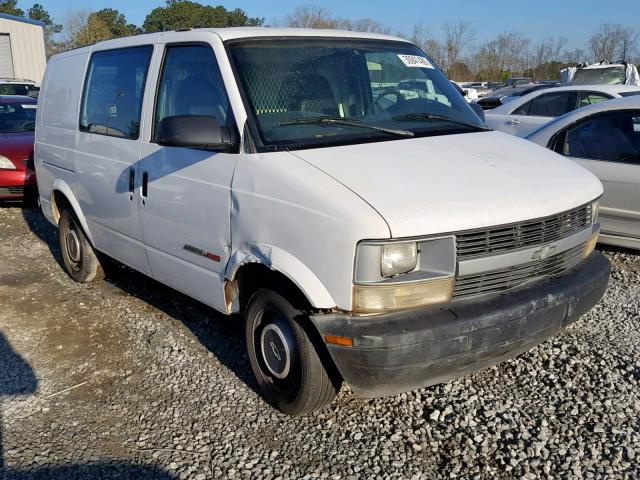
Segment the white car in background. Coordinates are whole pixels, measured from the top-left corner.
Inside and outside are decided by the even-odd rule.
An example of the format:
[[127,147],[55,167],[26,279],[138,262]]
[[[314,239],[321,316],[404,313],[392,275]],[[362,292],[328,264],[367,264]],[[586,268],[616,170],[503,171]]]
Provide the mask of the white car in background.
[[600,243],[640,249],[640,166],[640,95],[630,98],[617,99],[586,107],[561,117],[534,131],[527,139],[575,161],[599,177],[604,186],[604,194],[600,201],[600,220],[602,231],[599,239]]
[[640,87],[617,85],[591,85],[583,86],[558,87],[538,90],[511,101],[492,110],[485,115],[487,125],[496,130],[522,137],[527,135],[540,126],[555,118],[582,107],[615,98],[636,95],[640,95]]
[[469,102],[477,101],[479,98],[479,94],[476,89],[472,88],[463,87],[463,91],[465,94],[465,99]]
[[0,95],[16,95],[29,96],[37,98],[40,90],[40,85],[31,80],[11,78],[0,78]]
[[483,97],[494,91],[488,86],[488,82],[471,82],[469,83],[465,83],[460,86],[464,89],[472,89],[476,91],[478,98]]

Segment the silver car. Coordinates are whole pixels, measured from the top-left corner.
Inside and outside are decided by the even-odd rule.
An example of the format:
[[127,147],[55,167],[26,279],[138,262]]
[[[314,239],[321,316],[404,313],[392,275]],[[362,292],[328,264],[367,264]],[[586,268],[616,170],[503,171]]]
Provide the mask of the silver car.
[[569,113],[541,127],[530,134],[527,139],[571,158],[597,175],[604,185],[604,194],[600,202],[601,243],[640,249],[640,97],[630,97],[604,101]]

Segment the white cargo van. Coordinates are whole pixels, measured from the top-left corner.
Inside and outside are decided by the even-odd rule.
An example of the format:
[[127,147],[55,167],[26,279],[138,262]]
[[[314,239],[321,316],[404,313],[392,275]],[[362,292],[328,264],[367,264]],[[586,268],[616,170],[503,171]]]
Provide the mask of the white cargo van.
[[609,262],[593,249],[598,236],[597,202],[603,191],[599,180],[578,165],[532,143],[489,130],[426,54],[408,41],[383,35],[334,31],[255,28],[227,28],[160,33],[113,40],[54,56],[49,62],[41,90],[36,132],[36,167],[42,208],[47,218],[58,226],[65,265],[71,278],[84,283],[103,277],[101,262],[113,258],[224,313],[243,313],[249,361],[265,397],[280,410],[294,415],[320,408],[332,399],[343,380],[355,393],[369,397],[387,395],[441,382],[519,354],[549,337],[590,309],[602,296],[609,278]]

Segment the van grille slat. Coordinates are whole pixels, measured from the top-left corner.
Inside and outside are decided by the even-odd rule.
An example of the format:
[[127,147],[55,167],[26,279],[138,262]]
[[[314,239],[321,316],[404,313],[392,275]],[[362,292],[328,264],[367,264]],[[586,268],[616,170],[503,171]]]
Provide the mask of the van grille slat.
[[454,298],[459,298],[482,294],[500,292],[539,278],[559,274],[575,266],[583,259],[584,243],[571,249],[543,260],[538,260],[521,265],[506,268],[472,275],[457,277],[453,294]]
[[589,226],[592,220],[591,203],[572,210],[533,221],[528,221],[506,226],[501,226],[488,229],[463,232],[456,234],[458,260],[488,256],[521,248],[525,248],[563,239],[576,233]]

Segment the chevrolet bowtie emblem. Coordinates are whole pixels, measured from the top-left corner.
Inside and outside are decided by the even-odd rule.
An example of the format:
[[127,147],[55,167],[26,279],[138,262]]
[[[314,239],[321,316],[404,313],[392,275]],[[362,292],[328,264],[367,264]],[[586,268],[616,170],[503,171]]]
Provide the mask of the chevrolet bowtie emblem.
[[544,260],[554,254],[557,248],[558,247],[550,245],[546,245],[533,252],[532,259]]

